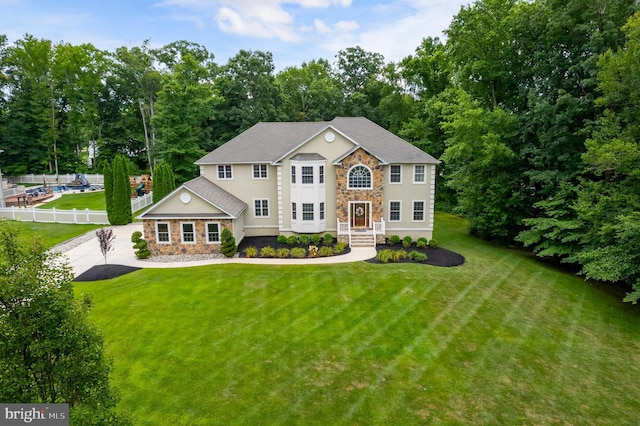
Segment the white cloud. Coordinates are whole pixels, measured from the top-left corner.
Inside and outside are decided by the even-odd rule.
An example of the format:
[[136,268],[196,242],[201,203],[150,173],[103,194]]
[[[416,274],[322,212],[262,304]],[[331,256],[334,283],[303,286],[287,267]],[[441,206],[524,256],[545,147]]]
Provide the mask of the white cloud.
[[319,19],[314,19],[314,25],[317,32],[321,34],[325,33],[329,33],[331,30],[330,26],[328,25],[323,21]]
[[356,21],[338,21],[337,23],[333,25],[334,29],[340,32],[351,32],[356,30],[360,27]]

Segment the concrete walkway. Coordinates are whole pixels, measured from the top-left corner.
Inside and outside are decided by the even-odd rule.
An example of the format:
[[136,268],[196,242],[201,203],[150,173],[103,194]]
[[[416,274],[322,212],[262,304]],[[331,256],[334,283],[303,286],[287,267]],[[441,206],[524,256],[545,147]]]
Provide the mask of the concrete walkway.
[[[205,260],[174,262],[155,262],[151,259],[143,260],[139,259],[134,255],[133,244],[131,240],[132,233],[136,231],[142,231],[142,223],[133,223],[128,225],[112,227],[115,237],[112,245],[113,249],[107,256],[107,263],[144,268],[171,268],[230,263],[261,264],[289,264],[298,265],[306,263],[313,264],[329,264],[362,261],[375,257],[376,251],[374,247],[360,248],[352,248],[350,252],[344,255],[311,259],[239,258],[209,259]],[[74,272],[74,277],[79,275],[96,265],[101,265],[106,262],[100,250],[99,244],[94,230],[81,240],[86,240],[69,249],[63,245],[57,249],[67,255]]]

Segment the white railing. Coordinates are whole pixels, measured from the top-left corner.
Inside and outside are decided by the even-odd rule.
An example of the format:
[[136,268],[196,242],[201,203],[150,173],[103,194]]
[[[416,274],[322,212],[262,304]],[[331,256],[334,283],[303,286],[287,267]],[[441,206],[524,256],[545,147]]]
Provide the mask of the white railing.
[[386,227],[384,219],[380,219],[382,220],[379,222],[374,222],[373,225],[374,238],[378,235],[385,235],[386,231]]
[[342,222],[341,223],[339,219],[337,219],[337,234],[340,235],[347,235],[348,237],[348,241],[350,247],[351,245],[351,233],[350,226],[349,222]]
[[133,214],[134,213],[145,208],[153,203],[152,196],[152,192],[149,192],[149,193],[131,200],[132,210]]
[[14,188],[4,188],[3,190],[3,194],[5,198],[14,196],[19,194],[23,194],[26,193],[26,188],[23,186],[18,186]]
[[80,210],[76,209],[68,210],[60,210],[55,208],[49,209],[25,208],[9,207],[11,208],[0,208],[0,216],[14,220],[41,222],[71,223],[76,224],[109,224],[106,211],[93,211],[88,209]]
[[[61,174],[56,176],[55,174],[31,174],[29,175],[7,177],[8,181],[14,183],[43,184],[46,182],[47,185],[54,184],[67,184],[75,180],[76,176],[75,174]],[[104,176],[101,174],[84,174],[89,184],[100,185],[104,185]]]

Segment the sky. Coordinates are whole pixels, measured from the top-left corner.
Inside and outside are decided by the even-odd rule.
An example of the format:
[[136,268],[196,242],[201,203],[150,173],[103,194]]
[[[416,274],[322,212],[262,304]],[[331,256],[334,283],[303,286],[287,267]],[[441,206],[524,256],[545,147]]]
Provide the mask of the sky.
[[277,71],[322,57],[333,62],[338,51],[350,47],[359,46],[367,51],[381,53],[387,62],[396,62],[414,53],[424,37],[445,37],[443,33],[462,6],[468,6],[472,0],[99,0],[0,0],[0,33],[8,37],[9,43],[13,43],[28,33],[37,38],[74,44],[90,43],[100,49],[112,51],[121,46],[131,47],[139,45],[147,38],[154,49],[180,39],[201,44],[215,56],[215,62],[222,65],[242,49],[270,51]]

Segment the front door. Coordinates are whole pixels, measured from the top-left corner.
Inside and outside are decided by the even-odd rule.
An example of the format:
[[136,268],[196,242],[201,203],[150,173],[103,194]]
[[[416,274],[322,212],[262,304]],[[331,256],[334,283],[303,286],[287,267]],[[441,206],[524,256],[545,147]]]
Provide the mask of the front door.
[[350,204],[350,226],[353,228],[369,228],[370,203],[366,202],[354,202]]

